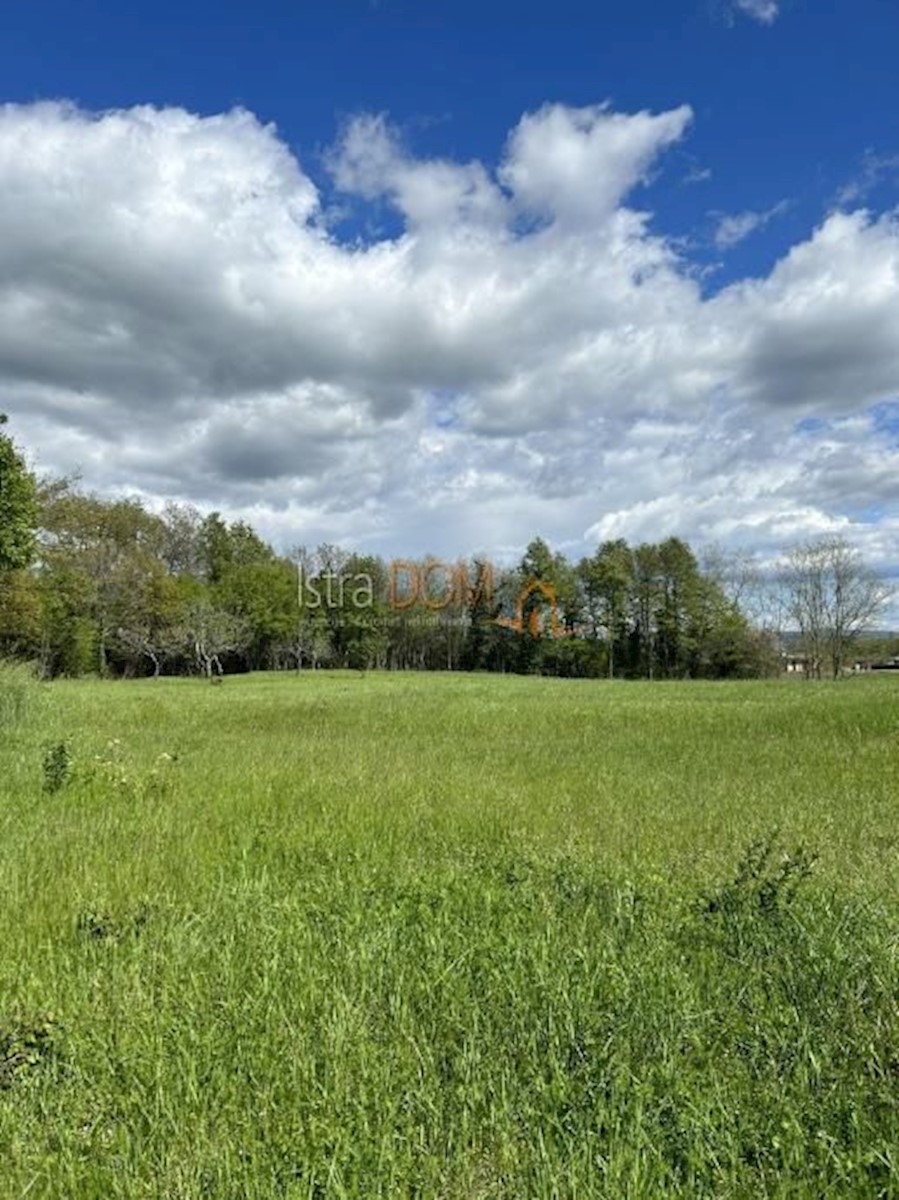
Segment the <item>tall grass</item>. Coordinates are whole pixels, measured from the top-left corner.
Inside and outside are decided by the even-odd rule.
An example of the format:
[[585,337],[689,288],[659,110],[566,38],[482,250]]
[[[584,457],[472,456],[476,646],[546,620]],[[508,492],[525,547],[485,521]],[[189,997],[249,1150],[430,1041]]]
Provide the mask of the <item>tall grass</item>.
[[[6,748],[0,785],[0,916],[0,1195],[63,1197],[421,1197],[890,1196],[899,1191],[899,1042],[895,802],[898,688],[890,679],[819,688],[769,684],[628,686],[498,678],[337,676],[255,677],[212,689],[197,683],[54,685],[53,703]],[[60,786],[45,788],[46,748],[68,747]]]
[[27,664],[7,661],[0,657],[0,735],[22,725],[29,715],[36,718],[43,696],[43,689],[33,668]]

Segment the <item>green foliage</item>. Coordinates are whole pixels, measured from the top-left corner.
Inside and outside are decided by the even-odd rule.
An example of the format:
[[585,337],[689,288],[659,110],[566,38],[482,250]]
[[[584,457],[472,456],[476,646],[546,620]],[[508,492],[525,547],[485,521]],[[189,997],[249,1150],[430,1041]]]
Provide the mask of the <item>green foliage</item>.
[[780,912],[792,903],[801,885],[812,875],[818,857],[801,846],[791,853],[782,854],[779,861],[774,861],[777,831],[753,842],[747,849],[732,880],[705,900],[704,911],[710,914],[720,913],[726,915]]
[[497,664],[502,661],[502,653],[506,639],[495,623],[500,614],[500,605],[488,586],[492,579],[492,573],[489,563],[477,559],[472,565],[470,590],[466,605],[468,622],[461,659],[463,669],[472,671],[497,669]]
[[278,648],[291,637],[297,625],[298,607],[296,571],[291,564],[281,559],[268,559],[229,567],[213,591],[216,599],[223,609],[244,621],[250,632],[247,649],[251,666],[259,668],[273,665]]
[[98,648],[99,632],[95,623],[88,617],[68,613],[60,624],[53,627],[54,640],[57,646],[57,652],[52,669],[53,673],[71,678],[75,678],[96,672],[98,668]]
[[211,584],[221,584],[231,571],[238,568],[262,564],[271,561],[273,554],[270,548],[247,523],[240,521],[228,525],[216,511],[202,521],[199,531],[200,563],[204,577]]
[[603,543],[592,558],[582,560],[577,569],[584,595],[584,609],[595,638],[603,632],[608,649],[607,660],[609,677],[615,676],[616,652],[626,638],[632,582],[634,577],[634,564],[632,551],[623,539]]
[[43,782],[43,789],[46,793],[54,794],[62,790],[71,780],[73,764],[72,752],[67,741],[60,741],[49,746],[45,751],[42,762]]
[[26,659],[37,659],[40,653],[42,630],[42,595],[39,583],[31,572],[24,570],[0,571],[0,654]]
[[[37,485],[24,460],[11,438],[0,432],[0,573],[24,569],[32,563],[36,548],[36,529],[38,518]],[[7,421],[5,414],[0,413],[0,429]]]

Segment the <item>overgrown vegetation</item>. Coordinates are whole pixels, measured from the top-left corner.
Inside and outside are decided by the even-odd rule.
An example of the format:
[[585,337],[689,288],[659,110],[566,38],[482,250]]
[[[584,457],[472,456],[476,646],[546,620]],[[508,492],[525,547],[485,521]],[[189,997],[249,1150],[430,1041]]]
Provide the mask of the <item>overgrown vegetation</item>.
[[[0,744],[0,907],[4,920],[0,1002],[0,1195],[57,1198],[418,1197],[893,1196],[899,1189],[899,1039],[895,801],[898,681],[881,677],[830,690],[771,683],[611,684],[481,676],[317,674],[248,676],[215,691],[197,680],[53,683],[51,705]],[[45,792],[46,748],[67,746],[67,785]]]
[[53,1057],[58,1036],[56,1021],[51,1014],[39,1014],[33,1018],[20,1019],[12,1022],[0,1021],[0,1088],[8,1087],[31,1071]]
[[36,719],[44,696],[44,692],[33,667],[26,663],[11,662],[0,659],[0,737],[22,724],[29,716]]

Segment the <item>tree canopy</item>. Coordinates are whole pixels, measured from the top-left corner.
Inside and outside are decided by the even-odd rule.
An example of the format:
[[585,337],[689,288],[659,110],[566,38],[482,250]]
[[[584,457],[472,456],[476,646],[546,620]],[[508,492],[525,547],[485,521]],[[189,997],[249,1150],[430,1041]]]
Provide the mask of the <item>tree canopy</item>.
[[[37,484],[22,455],[11,438],[0,428],[0,572],[20,570],[30,566],[36,551],[36,530],[38,518]],[[0,411],[0,427],[7,425],[7,416]]]

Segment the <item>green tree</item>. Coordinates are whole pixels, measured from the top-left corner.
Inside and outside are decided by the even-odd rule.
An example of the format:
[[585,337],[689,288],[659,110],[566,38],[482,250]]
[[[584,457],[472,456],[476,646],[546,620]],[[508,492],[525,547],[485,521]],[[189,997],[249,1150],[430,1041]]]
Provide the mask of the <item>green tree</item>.
[[375,556],[350,555],[343,567],[343,585],[338,587],[336,595],[337,604],[327,610],[329,619],[334,621],[333,630],[334,645],[340,657],[349,667],[362,671],[383,665],[387,658],[389,613],[385,597],[387,593],[387,573],[384,563]]
[[[38,519],[37,485],[34,476],[29,470],[23,456],[9,436],[0,432],[0,572],[25,569],[32,564],[37,548],[36,534]],[[8,417],[0,412],[0,427],[6,425]]]
[[66,593],[79,595],[81,607],[77,615],[94,626],[97,661],[92,667],[104,675],[108,669],[111,645],[123,611],[131,609],[142,578],[160,570],[165,529],[160,519],[146,511],[137,500],[108,501],[93,495],[84,495],[66,485],[54,491],[45,504],[42,517],[41,574],[46,586],[52,588],[54,579],[67,579]]
[[42,596],[38,580],[33,572],[25,570],[0,571],[0,655],[36,659],[40,654],[42,627]]
[[617,649],[626,638],[629,606],[633,582],[634,563],[632,551],[624,539],[602,542],[595,555],[580,562],[578,573],[582,584],[585,609],[595,637],[604,630],[608,651],[606,664],[609,677],[614,677],[618,661]]
[[656,651],[659,609],[663,593],[661,565],[658,546],[650,543],[643,543],[633,551],[634,577],[631,599],[632,615],[630,635],[632,646],[632,663],[638,674],[650,679],[654,677],[657,668]]
[[519,565],[518,577],[519,589],[516,601],[516,612],[522,624],[517,644],[517,670],[524,673],[542,670],[542,661],[556,635],[573,632],[580,616],[581,596],[576,573],[563,554],[554,554],[543,538],[536,538],[529,543]]
[[670,537],[658,546],[659,587],[660,591],[657,618],[656,654],[661,673],[668,677],[681,677],[691,674],[695,664],[697,620],[702,588],[697,561],[689,546],[679,538]]
[[[114,616],[111,644],[123,658],[127,674],[138,669],[143,659],[152,664],[154,677],[159,677],[163,666],[177,648],[173,633],[181,606],[181,596],[177,580],[170,575],[161,561],[154,559],[144,562],[132,558],[130,565],[130,584],[121,588]],[[123,584],[127,580],[123,571]]]
[[204,563],[203,518],[197,509],[191,505],[168,502],[163,509],[161,518],[163,525],[162,559],[168,571],[174,576],[190,575],[199,578],[203,575]]
[[506,650],[507,639],[504,631],[499,628],[496,622],[500,614],[500,606],[493,569],[487,561],[476,559],[466,573],[470,581],[466,606],[467,625],[462,653],[462,665],[465,670],[496,670],[498,662],[503,661]]
[[278,659],[278,648],[290,639],[296,628],[298,602],[296,568],[285,559],[272,558],[264,561],[236,562],[228,568],[220,582],[212,589],[214,597],[223,609],[242,620],[249,631],[250,639],[247,650],[250,668],[260,669],[272,666]]

